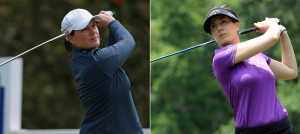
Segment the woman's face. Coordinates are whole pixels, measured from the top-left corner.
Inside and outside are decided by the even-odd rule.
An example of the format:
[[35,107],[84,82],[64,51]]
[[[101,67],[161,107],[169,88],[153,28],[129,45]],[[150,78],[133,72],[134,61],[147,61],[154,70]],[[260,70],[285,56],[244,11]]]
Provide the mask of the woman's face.
[[215,17],[211,19],[210,24],[211,33],[214,38],[221,47],[223,47],[232,44],[236,44],[240,42],[239,37],[239,33],[238,35],[239,29],[239,22],[235,22],[235,23],[228,17],[224,15],[218,15]]
[[69,34],[68,39],[72,44],[75,47],[79,48],[90,49],[98,47],[100,45],[99,38],[100,37],[98,29],[95,23],[94,19],[92,19],[89,23],[87,27],[81,30],[74,30],[74,34],[75,35],[71,36]]

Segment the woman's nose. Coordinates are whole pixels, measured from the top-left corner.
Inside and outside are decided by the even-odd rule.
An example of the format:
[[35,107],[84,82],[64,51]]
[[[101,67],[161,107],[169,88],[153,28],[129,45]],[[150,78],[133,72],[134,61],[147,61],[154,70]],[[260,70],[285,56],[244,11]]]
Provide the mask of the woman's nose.
[[223,26],[219,25],[217,28],[218,31],[222,31],[223,30]]

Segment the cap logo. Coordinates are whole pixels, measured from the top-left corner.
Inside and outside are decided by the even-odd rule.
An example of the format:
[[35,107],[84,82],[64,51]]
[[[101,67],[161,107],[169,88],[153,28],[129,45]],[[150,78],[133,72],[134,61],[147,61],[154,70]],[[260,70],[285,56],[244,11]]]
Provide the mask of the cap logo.
[[220,12],[219,10],[215,10],[211,12],[209,16],[215,15],[216,14]]
[[227,15],[233,18],[236,18],[234,15],[228,12]]

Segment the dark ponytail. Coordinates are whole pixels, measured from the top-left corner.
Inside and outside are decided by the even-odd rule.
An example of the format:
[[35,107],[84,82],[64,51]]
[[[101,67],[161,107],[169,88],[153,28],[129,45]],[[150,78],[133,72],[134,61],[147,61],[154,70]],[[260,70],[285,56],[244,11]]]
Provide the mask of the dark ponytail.
[[[65,38],[64,39],[64,45],[66,53],[70,56],[72,55],[72,43],[70,42]],[[74,35],[74,31],[72,31],[69,35],[73,36]]]

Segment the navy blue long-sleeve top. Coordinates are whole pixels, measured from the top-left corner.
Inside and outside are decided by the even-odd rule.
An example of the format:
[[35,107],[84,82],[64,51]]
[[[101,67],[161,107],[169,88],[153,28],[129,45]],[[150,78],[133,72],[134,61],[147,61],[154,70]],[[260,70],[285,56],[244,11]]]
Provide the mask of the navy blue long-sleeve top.
[[139,134],[143,133],[140,121],[132,98],[130,82],[125,72],[121,67],[128,57],[129,57],[135,46],[135,41],[129,32],[122,26],[118,20],[114,20],[108,24],[109,34],[105,49],[96,48],[88,50],[73,47],[72,57],[70,60],[70,64],[72,72],[78,85],[78,89],[80,93],[80,100],[85,112],[85,116],[82,122],[80,133],[83,134]]

